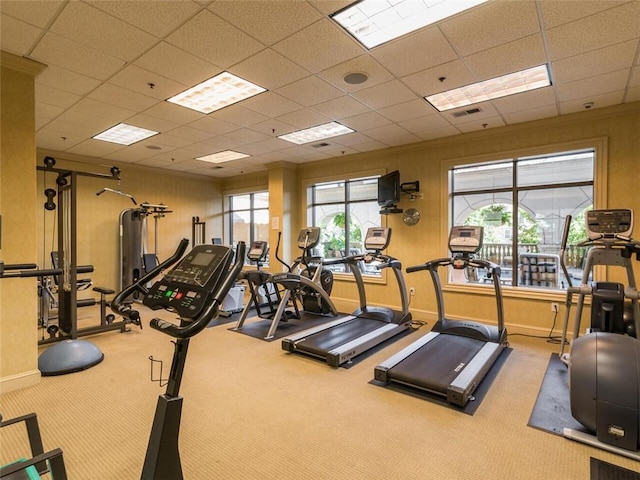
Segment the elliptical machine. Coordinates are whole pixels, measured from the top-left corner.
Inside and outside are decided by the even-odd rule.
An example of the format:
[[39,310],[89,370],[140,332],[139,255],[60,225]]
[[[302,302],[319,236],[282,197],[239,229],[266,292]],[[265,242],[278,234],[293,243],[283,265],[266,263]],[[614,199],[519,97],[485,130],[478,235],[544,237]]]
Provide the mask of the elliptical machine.
[[[185,365],[190,338],[204,330],[211,320],[215,318],[226,295],[235,282],[243,266],[245,253],[245,242],[237,242],[235,262],[232,266],[233,252],[231,247],[220,245],[200,245],[195,247],[170,271],[161,279],[147,289],[146,284],[161,273],[168,261],[157,267],[118,294],[110,305],[113,311],[132,320],[139,320],[139,313],[124,301],[135,292],[142,294],[142,303],[153,310],[164,309],[178,313],[181,322],[177,324],[154,317],[150,322],[150,327],[174,338],[174,354],[165,394],[159,397],[141,476],[141,480],[183,480],[178,441],[183,398],[178,394]],[[188,240],[182,239],[171,264],[176,263],[188,246]]]
[[[333,273],[322,266],[322,257],[313,255],[313,250],[320,242],[320,227],[308,227],[302,229],[298,235],[297,244],[303,253],[290,265],[280,258],[278,253],[280,241],[279,234],[276,255],[277,260],[285,266],[286,272],[270,275],[266,282],[274,285],[275,289],[279,291],[280,299],[278,306],[272,317],[272,322],[264,339],[269,340],[273,339],[278,326],[281,321],[286,322],[290,317],[287,308],[293,306],[297,318],[299,318],[299,303],[305,312],[314,314],[335,316],[339,314],[330,296],[333,283]],[[241,331],[247,316],[244,311],[234,330]]]
[[[586,259],[580,287],[573,287],[561,254],[561,265],[570,286],[567,290],[565,316],[560,351],[560,359],[568,365],[571,412],[573,417],[595,435],[567,428],[562,432],[565,437],[632,458],[640,461],[640,342],[636,337],[640,331],[640,312],[638,301],[640,297],[636,287],[631,260],[633,253],[640,261],[640,243],[630,237],[633,230],[633,212],[628,209],[590,210],[585,217],[588,239],[578,245],[590,247]],[[619,266],[626,269],[628,286],[612,282],[588,282],[595,265]],[[573,294],[578,294],[571,349],[567,355],[564,351]],[[580,337],[580,324],[586,296],[591,296],[591,320],[587,335]],[[625,298],[630,301],[633,314],[631,319],[624,320]],[[571,216],[566,221],[562,248],[564,253]]]

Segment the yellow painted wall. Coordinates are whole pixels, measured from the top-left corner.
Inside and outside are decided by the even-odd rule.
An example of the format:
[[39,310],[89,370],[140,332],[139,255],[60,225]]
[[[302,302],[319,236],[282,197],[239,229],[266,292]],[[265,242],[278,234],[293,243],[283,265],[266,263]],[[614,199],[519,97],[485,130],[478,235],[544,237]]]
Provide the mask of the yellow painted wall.
[[[7,263],[34,263],[36,259],[35,206],[36,201],[35,162],[35,138],[34,77],[43,69],[44,65],[2,52],[0,79],[0,214],[2,218],[2,242],[0,246],[0,259]],[[36,313],[37,291],[35,278],[8,278],[0,280],[0,391],[4,391],[7,378],[16,386],[27,386],[38,382],[40,377],[37,367],[37,343]]]

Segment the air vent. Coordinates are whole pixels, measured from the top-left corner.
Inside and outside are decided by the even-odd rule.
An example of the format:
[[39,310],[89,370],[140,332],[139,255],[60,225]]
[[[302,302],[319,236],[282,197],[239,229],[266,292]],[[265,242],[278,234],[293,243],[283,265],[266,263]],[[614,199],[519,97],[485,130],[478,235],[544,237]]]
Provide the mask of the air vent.
[[313,148],[320,148],[325,147],[330,145],[330,144],[326,142],[322,142],[317,144],[312,145]]
[[217,165],[210,168],[213,169],[220,169],[224,168],[224,167]]
[[457,118],[473,114],[478,113],[482,110],[478,108],[474,108],[472,109],[466,110],[453,113],[452,115]]

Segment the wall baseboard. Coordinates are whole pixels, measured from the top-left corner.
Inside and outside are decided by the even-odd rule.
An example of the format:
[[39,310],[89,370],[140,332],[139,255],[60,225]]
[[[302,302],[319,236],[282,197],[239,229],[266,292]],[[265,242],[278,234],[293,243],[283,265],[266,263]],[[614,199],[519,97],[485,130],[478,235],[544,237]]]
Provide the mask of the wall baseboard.
[[[562,333],[561,330],[555,329],[550,333],[548,328],[523,324],[511,323],[507,321],[506,326],[508,333],[545,338],[551,335],[560,339]],[[427,327],[425,331],[429,331],[437,320],[437,311],[426,310],[410,308],[414,320],[427,321]],[[354,310],[358,307],[358,303],[352,299],[340,298],[331,298],[340,312],[350,312]],[[464,318],[453,315],[447,315],[447,318],[453,320],[468,320],[491,325],[496,325],[496,321],[483,319],[471,318]],[[570,340],[573,336],[569,331],[566,337]],[[394,309],[399,307],[390,307]]]
[[14,390],[20,389],[39,384],[41,379],[41,373],[38,369],[15,375],[0,378],[0,394],[4,394]]

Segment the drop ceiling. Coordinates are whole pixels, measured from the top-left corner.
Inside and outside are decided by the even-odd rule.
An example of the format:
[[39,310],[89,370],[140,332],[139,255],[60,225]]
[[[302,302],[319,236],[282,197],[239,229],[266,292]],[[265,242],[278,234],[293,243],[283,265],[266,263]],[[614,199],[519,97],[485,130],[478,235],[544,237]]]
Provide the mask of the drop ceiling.
[[[1,0],[1,49],[48,65],[36,79],[36,141],[38,149],[69,159],[144,166],[215,177],[225,177],[263,170],[272,162],[302,163],[418,142],[608,106],[640,101],[640,0],[627,1],[603,0],[492,0],[471,10],[367,51],[329,17],[352,2],[340,0],[101,1]],[[552,86],[440,113],[422,97],[542,64],[549,64]],[[268,89],[265,93],[207,115],[166,102],[168,98],[225,70]],[[356,132],[304,145],[293,145],[277,136],[333,121],[346,125]],[[93,136],[121,122],[157,131],[158,135],[129,146],[94,140]],[[244,159],[216,165],[198,161],[197,157],[229,149],[251,155]],[[346,83],[344,77],[349,73],[364,73],[369,78],[363,84]]]

